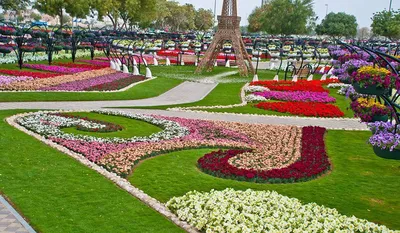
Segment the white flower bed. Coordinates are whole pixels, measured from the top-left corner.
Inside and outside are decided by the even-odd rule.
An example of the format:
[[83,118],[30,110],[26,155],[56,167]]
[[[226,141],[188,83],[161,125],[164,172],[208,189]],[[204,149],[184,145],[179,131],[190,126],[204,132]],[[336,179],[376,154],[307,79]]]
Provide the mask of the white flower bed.
[[315,203],[303,204],[297,199],[281,195],[274,191],[255,191],[251,190],[241,191],[236,191],[232,189],[228,189],[221,191],[217,191],[213,190],[208,193],[202,193],[195,191],[190,192],[181,197],[174,197],[165,204],[172,212],[176,213],[181,220],[188,222],[199,230],[209,233],[233,233],[237,232],[244,233],[269,232],[292,232],[296,233],[311,232],[400,232],[390,230],[386,226],[378,225],[363,219],[341,215],[337,210],[318,205]]
[[249,96],[248,94],[245,98],[245,101],[249,103],[258,102],[267,101],[268,99],[264,98],[266,97],[251,94]]
[[339,88],[346,87],[350,86],[350,84],[338,83],[331,83],[327,85],[328,88],[332,88],[335,89]]
[[[29,62],[44,61],[48,60],[48,56],[43,52],[39,52],[41,53],[35,53],[35,55],[26,53],[23,58],[24,62]],[[19,61],[14,53],[11,53],[3,57],[0,58],[0,64],[11,64],[16,63]],[[53,60],[66,59],[72,59],[72,54],[70,53],[59,53],[57,54],[53,53]],[[90,51],[86,51],[78,50],[75,58],[86,57],[90,56]],[[99,55],[104,54],[102,51],[95,50],[95,55]]]
[[261,86],[248,86],[243,90],[247,93],[262,92],[269,91],[269,89],[265,87]]
[[16,122],[22,126],[47,138],[52,137],[56,137],[68,140],[84,140],[90,142],[102,142],[117,143],[140,142],[152,142],[183,137],[189,134],[189,129],[180,126],[177,122],[162,119],[158,119],[151,116],[138,114],[134,114],[112,111],[93,111],[102,114],[120,116],[143,121],[156,125],[164,129],[164,130],[146,137],[118,138],[119,137],[109,138],[100,138],[92,136],[82,135],[77,135],[63,132],[61,128],[71,127],[81,125],[90,128],[101,128],[106,126],[76,118],[70,118],[53,115],[49,112],[37,112],[23,117],[17,118]]

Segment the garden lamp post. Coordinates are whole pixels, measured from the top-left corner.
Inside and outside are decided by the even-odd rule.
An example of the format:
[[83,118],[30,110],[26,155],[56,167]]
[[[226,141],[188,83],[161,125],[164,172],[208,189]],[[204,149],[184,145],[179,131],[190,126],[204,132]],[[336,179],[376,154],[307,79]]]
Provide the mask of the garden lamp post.
[[390,0],[389,7],[389,12],[391,12],[392,6],[392,0]]

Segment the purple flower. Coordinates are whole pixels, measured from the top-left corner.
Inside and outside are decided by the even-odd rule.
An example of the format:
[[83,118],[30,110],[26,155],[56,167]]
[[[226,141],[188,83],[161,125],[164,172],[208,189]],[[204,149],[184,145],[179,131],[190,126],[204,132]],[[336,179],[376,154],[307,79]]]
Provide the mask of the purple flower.
[[28,68],[33,69],[47,71],[58,73],[62,73],[69,74],[77,73],[91,70],[88,68],[72,68],[60,66],[51,65],[37,64],[25,64],[22,66]]

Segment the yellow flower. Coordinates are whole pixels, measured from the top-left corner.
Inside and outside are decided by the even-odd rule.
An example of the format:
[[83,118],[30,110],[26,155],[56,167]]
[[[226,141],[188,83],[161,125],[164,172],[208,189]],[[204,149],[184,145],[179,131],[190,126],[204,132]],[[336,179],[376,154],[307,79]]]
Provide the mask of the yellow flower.
[[376,102],[376,100],[372,98],[364,98],[362,97],[357,99],[358,103],[364,108],[373,108],[371,107],[375,106],[379,108],[385,108],[385,106],[379,102]]
[[365,67],[361,67],[358,71],[359,74],[367,74],[379,76],[385,76],[390,74],[391,72],[388,70],[384,68],[379,68],[371,66],[363,66]]

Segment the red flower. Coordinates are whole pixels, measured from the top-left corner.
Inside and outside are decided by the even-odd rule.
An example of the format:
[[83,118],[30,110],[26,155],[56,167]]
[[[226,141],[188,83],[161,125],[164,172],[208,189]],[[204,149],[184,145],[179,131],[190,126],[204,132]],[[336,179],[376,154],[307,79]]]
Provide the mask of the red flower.
[[35,78],[50,78],[62,75],[60,74],[51,73],[35,72],[26,71],[16,70],[0,70],[0,73],[15,76],[27,76]]
[[303,116],[318,117],[343,117],[344,113],[336,106],[331,104],[320,103],[290,102],[261,102],[263,103],[256,104],[255,107],[262,109],[275,111],[285,113],[289,113],[295,115]]
[[198,160],[198,165],[203,172],[219,177],[260,182],[277,183],[296,182],[310,180],[320,175],[329,170],[331,166],[325,150],[324,135],[327,129],[319,127],[304,127],[302,130],[302,143],[301,156],[299,160],[287,167],[280,169],[276,169],[264,171],[258,171],[242,169],[233,166],[227,161],[231,158],[242,153],[248,152],[248,150],[237,150],[217,151],[207,154]]

